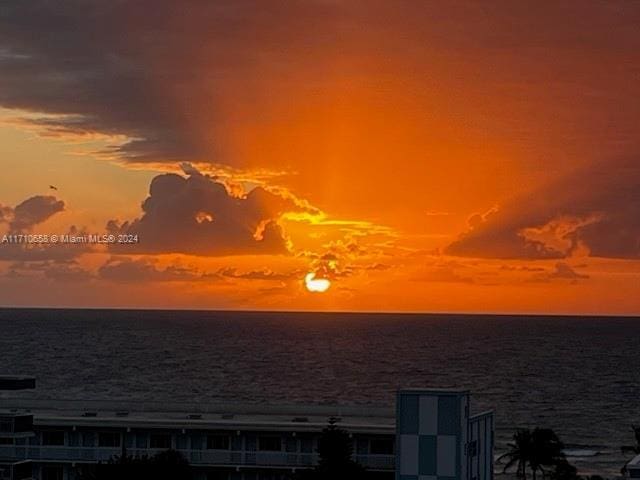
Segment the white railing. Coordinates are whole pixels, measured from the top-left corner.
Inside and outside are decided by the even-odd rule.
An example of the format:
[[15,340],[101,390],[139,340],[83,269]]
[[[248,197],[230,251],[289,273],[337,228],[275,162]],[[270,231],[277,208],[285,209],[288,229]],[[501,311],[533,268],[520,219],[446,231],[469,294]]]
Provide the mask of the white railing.
[[[218,450],[201,450],[179,449],[178,451],[193,465],[229,465],[240,466],[244,465],[259,466],[307,467],[315,465],[318,460],[318,455],[313,453],[285,452],[273,452]],[[89,463],[104,462],[122,453],[122,448],[91,447],[39,446],[32,446],[0,445],[0,458],[20,460],[48,461],[85,462]],[[393,470],[396,458],[392,455],[358,455],[354,458],[365,467],[376,470]],[[151,456],[163,450],[159,449],[145,449],[127,448],[126,453],[131,456]]]

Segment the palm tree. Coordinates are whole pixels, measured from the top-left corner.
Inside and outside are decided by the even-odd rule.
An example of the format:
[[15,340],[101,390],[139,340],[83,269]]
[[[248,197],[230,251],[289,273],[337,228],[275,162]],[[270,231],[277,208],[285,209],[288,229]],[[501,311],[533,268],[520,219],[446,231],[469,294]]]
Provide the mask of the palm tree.
[[515,465],[517,466],[516,473],[518,478],[526,479],[526,469],[530,462],[532,446],[532,435],[530,429],[519,429],[513,436],[513,442],[508,444],[510,450],[506,453],[498,458],[498,462],[505,458],[507,461],[503,469],[504,473]]
[[507,471],[515,465],[517,466],[516,474],[518,478],[526,480],[527,476],[527,469],[531,470],[533,480],[536,480],[538,472],[542,473],[543,479],[547,472],[546,467],[557,467],[566,461],[563,452],[564,446],[552,429],[537,428],[532,431],[528,429],[522,429],[517,431],[513,437],[513,442],[509,444],[510,450],[499,458],[498,460],[506,459],[507,462],[504,467],[503,471]]
[[553,467],[557,468],[562,465],[567,464],[563,450],[565,447],[553,430],[536,428],[532,434],[533,446],[530,464],[533,474],[533,480],[536,480],[536,472],[540,471],[544,477],[547,473],[544,467]]
[[[621,447],[622,453],[632,453],[635,455],[640,455],[640,427],[631,425],[631,428],[634,434],[636,444],[632,446],[625,446]],[[622,467],[621,472],[624,476],[627,470],[626,465]]]
[[639,456],[640,452],[640,427],[638,426],[632,426],[631,428],[634,433],[635,441],[636,441],[636,445],[632,446],[625,446],[621,447],[622,452],[625,453],[633,453]]

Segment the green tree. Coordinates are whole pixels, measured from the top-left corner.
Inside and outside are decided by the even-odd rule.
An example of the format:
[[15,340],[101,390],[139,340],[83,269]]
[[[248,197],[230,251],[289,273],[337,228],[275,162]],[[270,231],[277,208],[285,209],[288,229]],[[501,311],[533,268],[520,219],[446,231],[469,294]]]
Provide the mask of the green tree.
[[338,427],[336,418],[333,417],[329,419],[328,427],[324,428],[318,442],[318,449],[319,461],[317,466],[314,470],[300,471],[295,478],[301,480],[360,480],[366,478],[366,469],[352,459],[353,451],[353,444],[348,432]]

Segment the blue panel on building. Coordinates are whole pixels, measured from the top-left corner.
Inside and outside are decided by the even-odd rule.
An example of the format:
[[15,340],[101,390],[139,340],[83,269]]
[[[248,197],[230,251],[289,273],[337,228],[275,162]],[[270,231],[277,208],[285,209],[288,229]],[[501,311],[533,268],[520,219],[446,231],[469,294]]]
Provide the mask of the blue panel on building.
[[400,406],[399,413],[400,417],[399,422],[400,433],[405,434],[414,434],[418,433],[418,419],[419,413],[418,400],[418,396],[414,395],[404,395],[400,397]]
[[421,435],[419,438],[419,475],[436,475],[437,471],[437,437],[432,435]]
[[438,398],[438,434],[443,435],[455,435],[459,433],[460,425],[460,421],[459,400],[454,396],[442,396]]

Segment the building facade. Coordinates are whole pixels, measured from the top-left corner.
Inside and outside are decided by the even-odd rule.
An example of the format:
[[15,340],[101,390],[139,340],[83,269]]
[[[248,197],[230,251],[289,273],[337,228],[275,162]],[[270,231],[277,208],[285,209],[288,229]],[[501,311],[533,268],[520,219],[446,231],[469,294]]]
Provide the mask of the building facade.
[[399,391],[396,412],[373,408],[239,406],[165,405],[136,405],[120,403],[92,403],[28,401],[21,399],[0,401],[0,408],[5,407],[5,413],[0,413],[0,461],[13,466],[11,470],[5,469],[1,480],[74,480],[83,466],[107,461],[117,455],[148,456],[170,449],[178,450],[191,463],[195,480],[278,480],[288,478],[297,470],[311,468],[318,462],[317,447],[318,439],[329,418],[337,419],[339,427],[350,433],[354,448],[354,459],[365,467],[376,478],[410,480],[490,480],[492,473],[492,415],[488,413],[477,417],[468,417],[469,396],[467,392],[431,390],[415,391]]

